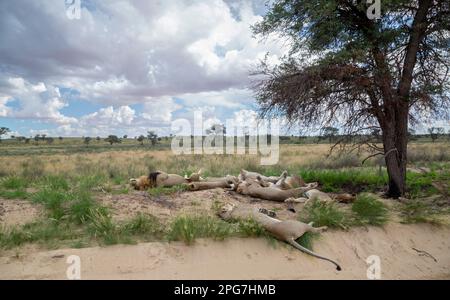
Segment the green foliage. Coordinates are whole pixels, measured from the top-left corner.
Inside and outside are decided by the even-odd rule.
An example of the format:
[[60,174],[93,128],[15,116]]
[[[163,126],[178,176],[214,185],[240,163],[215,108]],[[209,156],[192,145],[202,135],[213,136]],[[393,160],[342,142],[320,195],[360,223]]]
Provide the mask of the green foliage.
[[32,202],[43,204],[48,211],[49,217],[56,220],[59,220],[66,215],[66,210],[65,203],[70,199],[70,195],[67,192],[55,190],[52,190],[48,188],[44,188],[32,196]]
[[123,225],[124,231],[130,234],[135,235],[143,235],[149,237],[161,237],[163,233],[163,229],[162,225],[158,219],[154,216],[149,214],[138,213],[135,217],[128,221]]
[[18,189],[20,190],[0,190],[0,197],[2,197],[8,199],[26,199],[30,196],[29,195],[25,190]]
[[115,135],[110,135],[104,140],[109,143],[111,144],[109,145],[113,145],[115,143],[121,143],[122,141]]
[[9,189],[22,189],[27,188],[28,184],[28,182],[25,178],[21,177],[11,176],[5,178],[0,181],[0,185],[2,188]]
[[55,190],[59,190],[68,191],[69,189],[69,184],[65,176],[59,175],[47,175],[40,181],[40,185],[41,184],[49,189]]
[[82,234],[69,224],[48,220],[45,221],[39,221],[26,224],[22,226],[8,227],[0,228],[0,248],[8,249],[22,245],[26,243],[30,243],[35,242],[46,245],[48,247],[61,242],[78,238]]
[[411,200],[406,203],[400,205],[400,215],[402,219],[402,223],[408,224],[419,223],[428,223],[438,225],[442,223],[437,216],[438,214],[429,204],[422,200]]
[[352,210],[356,215],[356,222],[360,224],[380,226],[386,223],[388,219],[388,211],[385,205],[374,197],[370,195],[366,194],[360,194],[352,205]]
[[385,185],[387,182],[387,174],[383,172],[383,176],[380,176],[375,169],[355,169],[333,170],[317,170],[307,169],[301,171],[300,174],[306,182],[318,182],[322,185],[321,190],[325,192],[332,192],[344,189],[359,189],[363,188],[369,190],[373,190]]
[[312,200],[306,205],[302,211],[299,216],[300,221],[307,223],[313,222],[315,227],[327,226],[331,228],[336,228],[347,229],[351,224],[351,220],[350,216],[343,211],[338,208],[335,203],[328,203],[316,200]]
[[317,237],[318,239],[319,234],[310,232],[306,232],[306,233],[296,240],[300,245],[310,250],[313,250],[313,242]]
[[183,241],[187,244],[192,244],[196,238],[204,238],[209,237],[220,240],[230,235],[233,231],[232,226],[228,223],[213,217],[207,216],[192,216],[182,215],[177,217],[170,223],[167,235],[168,240],[179,240]]
[[267,237],[267,234],[268,235],[264,228],[258,223],[252,219],[247,219],[249,220],[240,220],[237,222],[238,228],[237,227],[237,232],[240,236],[247,237],[262,237],[260,236]]

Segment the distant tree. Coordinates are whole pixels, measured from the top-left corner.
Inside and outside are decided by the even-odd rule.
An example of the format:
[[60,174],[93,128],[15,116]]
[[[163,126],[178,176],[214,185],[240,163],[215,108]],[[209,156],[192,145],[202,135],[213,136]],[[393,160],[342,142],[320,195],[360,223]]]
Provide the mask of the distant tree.
[[148,131],[147,133],[147,137],[151,143],[153,147],[155,144],[156,146],[156,144],[158,140],[157,138],[158,138],[157,134],[153,131]]
[[85,137],[84,139],[84,143],[87,147],[88,146],[92,139],[90,138],[92,137]]
[[54,142],[54,138],[50,137],[46,138],[47,145],[48,144],[52,144]]
[[329,127],[324,127],[322,130],[322,136],[324,139],[328,139],[330,143],[335,139],[339,132],[339,129],[334,127],[328,126]]
[[23,136],[19,136],[15,138],[17,139],[16,140],[19,142],[25,141],[26,138]]
[[439,138],[440,134],[441,136],[444,132],[444,128],[440,127],[430,127],[432,128],[428,128],[428,132],[430,137],[432,139],[432,143],[433,142]]
[[1,136],[6,134],[11,131],[10,130],[10,129],[6,127],[1,127],[0,130],[0,143],[1,141]]
[[121,140],[115,135],[110,135],[104,140],[110,143],[111,145],[115,143],[121,143]]
[[29,144],[31,139],[29,138],[25,138],[25,144]]
[[109,143],[111,144],[109,145],[113,145],[115,143],[121,143],[121,140],[115,135],[109,135],[106,139],[105,137],[105,141]]
[[138,140],[141,144],[142,146],[145,139],[145,136],[144,135],[141,135],[137,138],[137,142]]
[[46,140],[46,136],[48,135],[45,134],[41,134],[41,138],[44,142]]
[[60,136],[57,138],[61,141],[64,139],[62,138],[64,137]]
[[41,139],[41,135],[40,134],[36,134],[34,137],[34,141],[35,141],[37,145],[40,139]]
[[123,139],[127,139],[128,137],[128,135],[124,135],[123,138]]
[[96,138],[96,139],[98,143],[101,139],[98,135]]
[[409,130],[408,128],[408,141],[413,141],[417,140],[417,137],[414,135],[416,135],[416,131],[414,129],[410,128]]

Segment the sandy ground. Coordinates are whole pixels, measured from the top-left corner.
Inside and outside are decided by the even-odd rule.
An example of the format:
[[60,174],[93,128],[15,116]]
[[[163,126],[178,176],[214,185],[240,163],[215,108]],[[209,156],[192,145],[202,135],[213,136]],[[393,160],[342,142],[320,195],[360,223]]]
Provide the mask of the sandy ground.
[[0,279],[65,279],[68,266],[66,260],[71,255],[78,255],[81,260],[81,279],[88,279],[367,279],[367,256],[378,255],[381,259],[381,279],[450,279],[450,229],[423,224],[417,225],[406,225],[391,223],[382,228],[357,228],[346,231],[330,231],[322,234],[320,239],[315,242],[315,251],[337,260],[344,270],[338,273],[330,263],[313,258],[281,243],[274,245],[263,239],[241,239],[235,238],[224,241],[198,240],[194,246],[188,246],[178,242],[172,243],[149,243],[134,245],[117,245],[104,248],[98,247],[79,249],[64,249],[48,251],[25,250],[18,255],[12,254],[0,257]]
[[[76,249],[42,250],[33,244],[16,249],[0,252],[0,279],[65,279],[68,266],[67,259],[70,255],[78,255],[81,259],[81,279],[366,279],[368,264],[365,260],[372,255],[380,256],[382,279],[450,279],[450,227],[439,227],[425,224],[407,225],[399,224],[393,216],[390,223],[383,227],[353,228],[348,231],[340,231],[331,230],[322,234],[319,239],[314,241],[314,251],[335,260],[342,266],[343,271],[339,272],[329,263],[304,254],[283,243],[270,243],[264,239],[244,239],[234,238],[223,241],[199,240],[192,246],[188,246],[181,242],[159,242]],[[150,213],[165,221],[181,213],[202,213],[213,214],[214,203],[234,202],[243,205],[263,207],[275,211],[280,219],[296,219],[298,215],[287,210],[285,204],[271,201],[262,201],[219,189],[205,191],[180,193],[155,197],[149,196],[145,193],[134,191],[124,195],[117,195],[98,193],[96,199],[110,208],[113,213],[113,218],[119,221],[127,219],[139,212]],[[0,225],[14,225],[27,223],[43,214],[42,208],[26,201],[0,199]],[[295,208],[300,212],[302,203]],[[389,205],[393,205],[391,201],[384,201]]]
[[15,199],[13,200],[0,198],[0,225],[5,226],[22,225],[31,222],[43,214],[43,208],[36,204],[32,204],[28,201]]

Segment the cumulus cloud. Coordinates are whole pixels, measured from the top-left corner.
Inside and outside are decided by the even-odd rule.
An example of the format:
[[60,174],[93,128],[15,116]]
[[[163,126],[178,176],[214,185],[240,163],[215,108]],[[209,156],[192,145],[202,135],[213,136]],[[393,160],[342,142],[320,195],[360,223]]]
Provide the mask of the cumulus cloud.
[[[78,119],[66,116],[60,113],[60,110],[68,105],[62,98],[58,87],[52,86],[46,86],[42,81],[35,84],[29,82],[20,77],[9,77],[6,81],[0,95],[0,114],[4,117],[10,117],[23,119],[27,119],[31,118],[61,124],[76,123]],[[19,109],[13,109],[5,105],[8,103],[13,101],[19,101],[21,105]]]

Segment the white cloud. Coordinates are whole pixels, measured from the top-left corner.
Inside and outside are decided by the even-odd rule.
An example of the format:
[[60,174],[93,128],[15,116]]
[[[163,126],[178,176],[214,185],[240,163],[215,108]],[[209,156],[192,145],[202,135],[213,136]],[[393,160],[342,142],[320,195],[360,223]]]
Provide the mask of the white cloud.
[[101,109],[97,112],[82,117],[80,121],[80,125],[91,126],[112,126],[131,125],[135,117],[135,111],[128,106],[122,106],[116,109],[111,106]]
[[144,103],[143,113],[140,115],[145,119],[153,122],[157,122],[166,123],[171,121],[173,112],[181,108],[181,106],[175,103],[175,101],[170,97],[164,97],[156,99],[152,99]]
[[0,117],[6,117],[10,115],[11,113],[11,108],[7,107],[6,104],[11,100],[9,97],[5,96],[0,96]]
[[[58,87],[52,86],[47,86],[42,82],[35,84],[33,84],[19,77],[11,77],[5,81],[10,84],[2,90],[0,101],[0,116],[24,119],[28,119],[30,118],[60,124],[76,123],[77,122],[76,118],[68,117],[60,113],[60,110],[68,105],[61,97]],[[13,109],[6,106],[6,103],[13,100],[13,99],[19,101],[22,106],[18,109]]]

